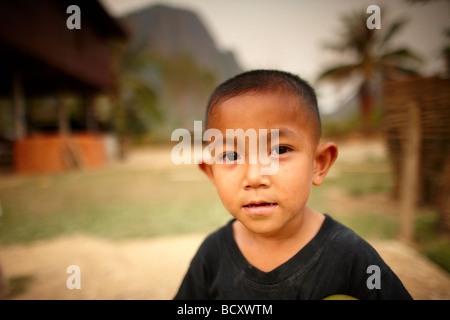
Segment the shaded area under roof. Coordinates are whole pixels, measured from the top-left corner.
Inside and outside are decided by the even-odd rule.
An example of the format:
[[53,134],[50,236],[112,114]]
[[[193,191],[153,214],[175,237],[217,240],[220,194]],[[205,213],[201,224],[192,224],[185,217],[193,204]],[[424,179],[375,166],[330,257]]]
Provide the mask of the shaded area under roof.
[[[86,1],[46,0],[34,1],[18,0],[14,1],[0,0],[0,67],[2,71],[0,75],[0,94],[9,94],[11,90],[11,80],[16,72],[21,76],[26,94],[32,94],[47,93],[60,90],[107,91],[114,88],[115,71],[114,40],[126,40],[126,34],[117,21],[112,18],[97,1]],[[66,22],[72,13],[66,13],[67,7],[74,4],[80,7],[81,29],[67,29]]]

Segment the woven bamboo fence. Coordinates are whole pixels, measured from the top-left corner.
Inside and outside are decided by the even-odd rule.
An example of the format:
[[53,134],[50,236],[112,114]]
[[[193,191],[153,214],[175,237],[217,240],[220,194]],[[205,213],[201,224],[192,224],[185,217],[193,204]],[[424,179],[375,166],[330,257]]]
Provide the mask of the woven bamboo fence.
[[405,161],[407,146],[410,140],[411,128],[410,114],[411,108],[417,108],[419,117],[418,126],[415,130],[419,131],[418,164],[418,184],[415,200],[416,204],[437,207],[441,212],[443,228],[450,232],[450,171],[450,79],[434,78],[417,78],[399,81],[386,82],[383,88],[383,129],[387,142],[388,150],[392,162],[394,178],[394,196],[400,196],[403,187],[402,183],[406,180],[402,176]]

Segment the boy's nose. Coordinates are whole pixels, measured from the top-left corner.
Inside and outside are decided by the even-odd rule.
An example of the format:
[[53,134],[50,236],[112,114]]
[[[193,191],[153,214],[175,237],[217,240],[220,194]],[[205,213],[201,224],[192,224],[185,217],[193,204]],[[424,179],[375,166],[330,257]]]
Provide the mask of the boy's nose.
[[265,175],[261,174],[261,166],[259,163],[255,164],[247,164],[249,163],[245,164],[245,171],[246,169],[245,176],[243,181],[243,185],[244,189],[259,188],[268,188],[270,185],[270,180],[268,175]]

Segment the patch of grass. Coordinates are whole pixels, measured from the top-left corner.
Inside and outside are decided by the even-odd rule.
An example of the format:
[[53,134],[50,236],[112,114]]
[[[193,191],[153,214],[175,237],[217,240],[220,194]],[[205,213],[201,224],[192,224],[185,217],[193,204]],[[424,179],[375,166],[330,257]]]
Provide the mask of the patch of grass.
[[361,122],[358,114],[356,114],[352,116],[347,120],[339,120],[337,121],[329,119],[325,116],[322,120],[322,132],[323,136],[328,137],[344,137],[349,135],[361,129]]
[[17,295],[21,294],[26,292],[34,279],[35,278],[31,275],[23,275],[19,276],[16,276],[9,279],[8,280],[8,292],[6,298],[6,299],[10,299]]
[[448,272],[450,272],[450,239],[440,236],[437,231],[439,220],[439,216],[436,211],[428,210],[421,210],[415,222],[415,227],[417,247],[419,251],[432,261],[439,265]]
[[[351,229],[364,238],[381,239],[391,239],[395,237],[399,229],[398,217],[393,209],[386,211],[387,205],[379,201],[379,197],[374,195],[386,194],[389,189],[385,183],[386,176],[369,173],[358,174],[350,172],[342,172],[331,180],[318,187],[314,188],[309,200],[309,206],[321,212],[327,213],[334,218]],[[383,197],[380,199],[387,199],[387,197]]]
[[[3,210],[0,219],[0,242],[4,244],[22,242],[26,242],[74,233],[85,233],[110,238],[146,237],[185,232],[208,232],[229,218],[229,214],[223,209],[212,185],[195,166],[189,167],[175,167],[162,170],[151,170],[141,169],[137,170],[121,169],[84,172],[74,172],[58,175],[39,177],[9,177],[15,181],[0,183],[0,201]],[[177,179],[187,173],[188,179]]]
[[424,248],[419,251],[426,256],[432,261],[439,265],[445,270],[450,273],[450,242],[446,239],[436,239],[436,240],[426,245]]
[[351,195],[360,197],[368,194],[380,192],[390,192],[392,185],[391,177],[389,172],[385,171],[378,172],[376,171],[372,172],[368,171],[364,172],[346,171],[340,172],[338,177],[330,179],[330,183],[334,185],[338,186],[342,188]]
[[352,214],[348,215],[338,216],[337,219],[342,223],[357,233],[357,234],[366,239],[377,239],[386,240],[390,239],[395,238],[399,227],[397,219],[388,216],[384,216],[371,214],[367,215],[367,214]]

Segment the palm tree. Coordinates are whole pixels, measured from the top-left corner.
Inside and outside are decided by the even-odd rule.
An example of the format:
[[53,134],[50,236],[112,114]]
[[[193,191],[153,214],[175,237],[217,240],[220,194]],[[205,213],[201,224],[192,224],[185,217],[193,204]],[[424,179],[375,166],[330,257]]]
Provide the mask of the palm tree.
[[337,82],[350,79],[356,76],[359,82],[358,94],[360,105],[360,111],[363,128],[366,129],[370,127],[370,119],[373,111],[374,103],[374,84],[376,79],[386,80],[400,77],[418,75],[417,71],[413,68],[415,64],[422,60],[417,55],[407,48],[391,48],[392,39],[405,25],[407,21],[404,19],[398,19],[388,26],[382,25],[381,29],[369,29],[366,25],[367,16],[364,10],[360,10],[342,17],[343,26],[338,42],[326,44],[325,47],[337,52],[350,54],[353,62],[336,65],[325,70],[318,76],[318,83],[326,80]]

